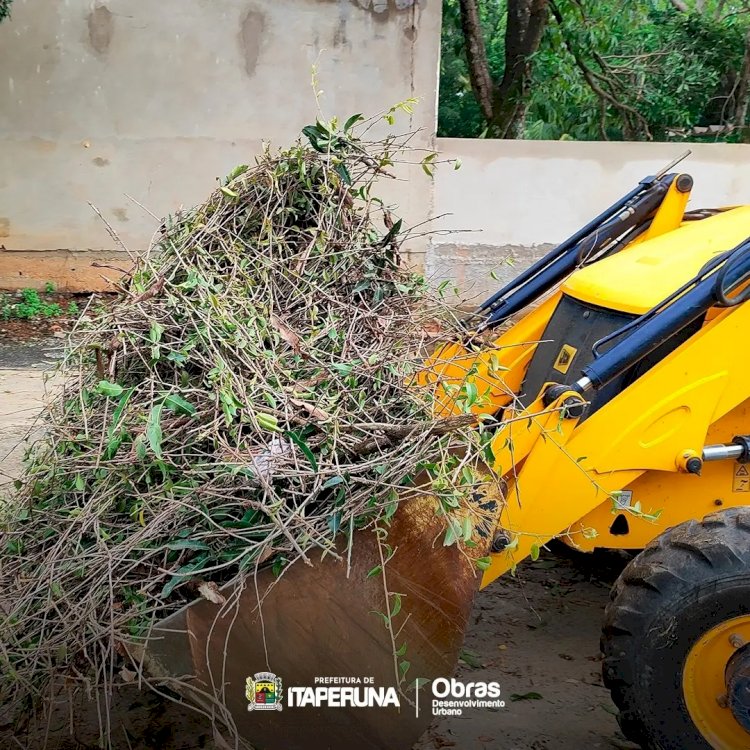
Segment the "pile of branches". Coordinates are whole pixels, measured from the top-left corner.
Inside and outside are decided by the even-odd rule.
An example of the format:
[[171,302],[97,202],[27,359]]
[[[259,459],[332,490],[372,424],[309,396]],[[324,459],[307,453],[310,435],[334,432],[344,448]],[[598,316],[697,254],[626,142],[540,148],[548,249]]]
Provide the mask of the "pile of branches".
[[[253,167],[238,167],[203,204],[166,221],[152,247],[123,281],[117,302],[83,317],[63,364],[65,384],[49,408],[46,438],[32,452],[27,472],[12,503],[2,509],[0,580],[0,702],[24,709],[61,683],[111,687],[132,645],[144,644],[154,623],[200,595],[221,602],[221,586],[270,565],[280,574],[292,561],[335,553],[342,537],[351,543],[355,529],[386,523],[397,509],[401,488],[436,492],[446,524],[446,543],[458,542],[474,528],[465,521],[476,477],[467,456],[478,448],[470,414],[435,422],[430,391],[414,385],[426,349],[434,339],[459,334],[459,324],[446,305],[430,293],[423,279],[404,270],[398,259],[403,227],[370,192],[378,180],[387,179],[408,137],[367,142],[353,133],[359,117],[345,124],[320,123],[305,129],[306,139],[281,152],[264,151]],[[413,479],[420,470],[433,481],[415,488]]]

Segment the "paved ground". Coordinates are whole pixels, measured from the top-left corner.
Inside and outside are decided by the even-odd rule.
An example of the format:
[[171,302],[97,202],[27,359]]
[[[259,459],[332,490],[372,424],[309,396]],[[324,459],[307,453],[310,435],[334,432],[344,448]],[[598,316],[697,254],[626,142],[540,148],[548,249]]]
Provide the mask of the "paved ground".
[[0,370],[0,486],[17,475],[20,466],[21,448],[19,443],[24,437],[29,428],[29,422],[39,410],[38,394],[41,389],[42,373],[23,370]]
[[598,642],[600,624],[610,585],[625,562],[620,557],[604,555],[597,559],[572,556],[563,550],[561,554],[547,554],[537,562],[519,567],[517,576],[500,579],[478,595],[465,645],[472,655],[471,662],[480,666],[459,665],[459,676],[466,681],[478,679],[499,681],[504,688],[507,707],[495,713],[480,711],[437,722],[418,746],[418,750],[454,747],[458,750],[578,750],[584,748],[631,748],[618,731],[614,707],[601,682]]
[[[437,721],[417,745],[415,750],[439,750],[444,747],[459,750],[587,750],[634,747],[625,742],[618,731],[609,695],[601,685],[598,647],[599,627],[610,585],[624,562],[615,555],[585,559],[567,554],[546,554],[540,561],[519,567],[517,578],[503,578],[478,595],[466,644],[465,661],[458,670],[462,678],[500,681],[508,707],[496,712],[478,710],[460,717]],[[43,371],[55,353],[57,341],[41,347],[11,347],[0,342],[0,481],[19,472],[21,451],[17,445],[29,431],[40,408],[43,391]],[[212,747],[209,734],[193,727],[187,740],[184,724],[164,733],[162,724],[159,741],[146,739],[123,746],[141,750],[173,750],[190,747]]]

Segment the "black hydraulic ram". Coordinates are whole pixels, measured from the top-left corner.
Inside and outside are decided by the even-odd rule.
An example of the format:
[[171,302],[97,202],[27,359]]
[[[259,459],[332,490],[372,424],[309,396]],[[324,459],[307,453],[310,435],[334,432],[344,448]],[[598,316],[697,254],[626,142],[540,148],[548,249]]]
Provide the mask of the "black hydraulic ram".
[[[573,235],[556,247],[482,304],[478,312],[488,315],[479,330],[493,327],[524,308],[558,284],[580,265],[594,258],[599,258],[612,253],[627,243],[616,241],[624,236],[629,241],[643,228],[647,226],[646,222],[657,209],[675,178],[676,174],[665,174],[663,169],[659,174],[644,178],[635,188]],[[692,179],[687,175],[682,175],[677,187],[686,193],[692,186]],[[665,169],[671,168],[677,159]]]
[[[745,288],[733,296],[729,296],[750,280],[750,237],[733,249],[718,256],[710,262],[691,280],[646,314],[606,338],[617,340],[607,351],[595,357],[591,363],[582,368],[582,377],[571,387],[581,393],[604,386],[636,364],[675,334],[703,315],[713,306],[730,307],[750,300],[750,288]],[[556,386],[547,394],[547,400],[554,400],[555,392],[567,386]],[[594,354],[603,341],[594,346]]]

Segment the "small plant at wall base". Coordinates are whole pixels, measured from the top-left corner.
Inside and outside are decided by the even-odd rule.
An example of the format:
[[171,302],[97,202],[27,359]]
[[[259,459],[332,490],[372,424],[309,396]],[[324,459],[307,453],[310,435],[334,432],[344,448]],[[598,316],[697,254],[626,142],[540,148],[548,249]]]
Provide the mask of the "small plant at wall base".
[[[54,292],[54,285],[48,282],[45,286],[44,295],[40,295],[37,290],[28,288],[21,291],[19,297],[14,297],[10,295],[0,295],[0,320],[31,320],[61,317],[64,313],[63,308],[56,302],[52,302],[45,298]],[[72,315],[78,313],[78,305],[74,302],[70,302],[65,312]]]
[[13,0],[0,0],[0,23],[4,19],[10,15],[10,7]]

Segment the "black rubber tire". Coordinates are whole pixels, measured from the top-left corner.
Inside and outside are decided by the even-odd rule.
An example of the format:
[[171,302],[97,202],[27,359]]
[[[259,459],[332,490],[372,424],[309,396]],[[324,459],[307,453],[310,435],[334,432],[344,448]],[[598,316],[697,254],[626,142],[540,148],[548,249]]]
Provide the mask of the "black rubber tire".
[[744,507],[724,511],[671,528],[655,540],[630,562],[614,585],[606,612],[601,642],[604,682],[620,712],[618,720],[624,735],[647,750],[712,750],[692,720],[683,699],[682,676],[685,660],[695,642],[706,632],[723,621],[750,613],[750,508]]

